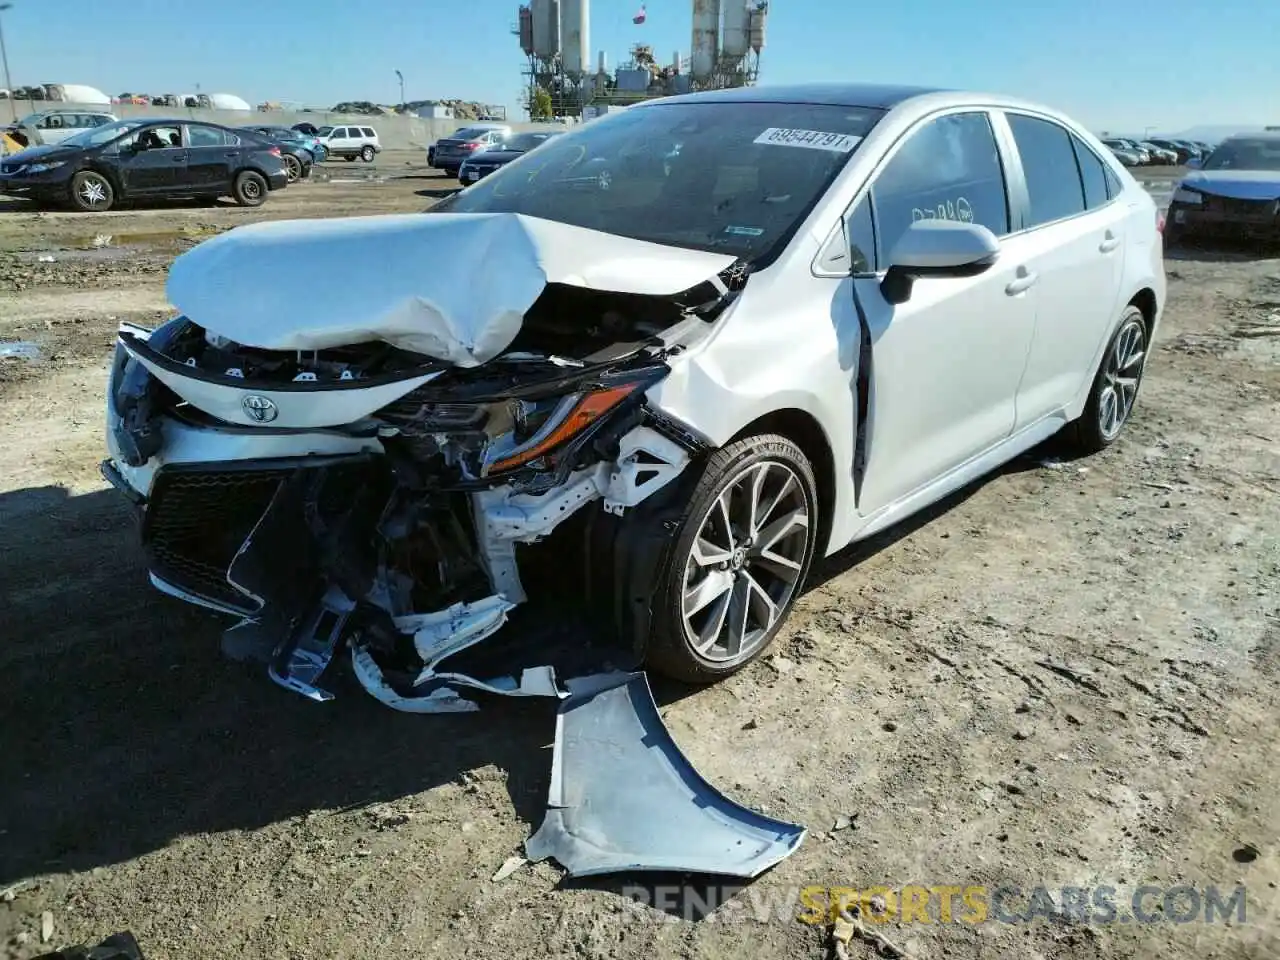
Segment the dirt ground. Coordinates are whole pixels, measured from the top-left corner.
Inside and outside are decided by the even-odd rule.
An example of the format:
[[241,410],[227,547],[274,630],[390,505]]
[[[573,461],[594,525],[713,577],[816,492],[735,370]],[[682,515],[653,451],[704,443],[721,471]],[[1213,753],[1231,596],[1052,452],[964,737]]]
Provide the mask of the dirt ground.
[[[258,210],[181,205],[92,216],[0,206],[0,341],[34,341],[40,359],[0,359],[0,582],[6,606],[0,646],[0,892],[0,945],[16,958],[130,928],[150,958],[411,956],[645,958],[827,957],[824,928],[796,921],[795,892],[806,886],[1114,886],[1124,893],[1137,885],[1247,887],[1247,920],[1178,923],[966,922],[873,925],[915,958],[1280,957],[1280,708],[1280,262],[1253,251],[1171,253],[1169,303],[1134,422],[1112,450],[1081,463],[1025,458],[888,535],[822,563],[772,656],[711,689],[656,688],[670,731],[700,772],[738,801],[810,828],[800,851],[704,918],[633,906],[622,894],[637,878],[574,884],[549,862],[490,879],[543,818],[555,707],[543,702],[486,701],[478,715],[419,718],[392,713],[350,687],[324,707],[291,695],[217,651],[223,620],[162,597],[148,586],[129,511],[99,478],[105,369],[117,321],[164,318],[163,275],[173,255],[206,235],[254,220],[422,210],[456,185],[393,154],[376,165],[326,164],[323,181],[293,186]],[[874,945],[855,939],[851,957],[874,957]],[[342,277],[316,277],[316,297]]]

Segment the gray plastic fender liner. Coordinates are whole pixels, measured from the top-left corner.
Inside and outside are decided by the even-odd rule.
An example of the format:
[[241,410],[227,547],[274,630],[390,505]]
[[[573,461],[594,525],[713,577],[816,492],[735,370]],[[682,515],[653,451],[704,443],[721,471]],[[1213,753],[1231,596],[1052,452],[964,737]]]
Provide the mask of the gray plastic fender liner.
[[753,878],[793,853],[804,839],[805,828],[758,814],[729,800],[706,782],[680,753],[662,721],[644,673],[621,673],[568,680],[570,696],[562,702],[558,716],[547,814],[540,828],[526,843],[526,855],[535,862],[552,856],[574,877],[626,871],[675,871]]

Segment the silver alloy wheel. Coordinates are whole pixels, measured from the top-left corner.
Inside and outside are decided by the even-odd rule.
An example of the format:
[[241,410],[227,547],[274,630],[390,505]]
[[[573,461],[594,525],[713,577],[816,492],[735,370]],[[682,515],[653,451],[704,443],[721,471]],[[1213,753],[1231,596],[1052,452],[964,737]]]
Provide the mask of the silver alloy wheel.
[[289,183],[295,183],[301,176],[301,163],[297,158],[290,155],[285,158],[286,162],[287,178]]
[[1104,365],[1102,387],[1098,402],[1098,422],[1101,435],[1108,442],[1114,439],[1130,416],[1136,397],[1145,357],[1145,327],[1141,320],[1135,317],[1128,320],[1117,334]]
[[685,566],[682,594],[682,612],[686,639],[698,656],[721,665],[746,660],[760,648],[792,600],[799,581],[810,538],[809,509],[801,482],[789,466],[777,461],[764,461],[748,466],[725,484],[702,520]]
[[99,177],[91,176],[83,179],[79,189],[80,197],[87,206],[99,206],[107,201],[107,184]]

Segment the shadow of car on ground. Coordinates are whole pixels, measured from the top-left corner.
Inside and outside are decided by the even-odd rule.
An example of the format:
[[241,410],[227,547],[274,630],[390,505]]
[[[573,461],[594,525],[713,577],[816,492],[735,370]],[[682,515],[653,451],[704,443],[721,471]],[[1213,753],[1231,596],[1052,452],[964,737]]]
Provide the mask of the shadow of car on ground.
[[[0,723],[10,734],[0,757],[0,822],[7,830],[0,859],[0,886],[49,870],[80,871],[133,859],[188,834],[250,830],[321,809],[347,809],[399,799],[462,778],[466,772],[491,764],[504,771],[514,812],[534,829],[542,822],[549,783],[555,707],[549,700],[484,697],[479,713],[424,717],[392,712],[364,694],[346,670],[330,670],[324,681],[338,699],[323,706],[288,693],[269,681],[260,666],[229,661],[219,651],[219,636],[231,621],[161,595],[149,585],[131,510],[114,490],[74,496],[56,486],[0,493],[0,521],[12,545],[0,555],[0,581],[5,584],[6,641],[0,648]],[[808,590],[844,574],[863,560],[929,523],[991,480],[989,476],[869,541],[815,563]],[[653,693],[660,704],[671,704],[697,689],[656,678]],[[625,894],[626,877],[592,881]],[[1006,467],[1006,472],[1033,468],[1039,452]],[[585,629],[568,616],[555,630]]]

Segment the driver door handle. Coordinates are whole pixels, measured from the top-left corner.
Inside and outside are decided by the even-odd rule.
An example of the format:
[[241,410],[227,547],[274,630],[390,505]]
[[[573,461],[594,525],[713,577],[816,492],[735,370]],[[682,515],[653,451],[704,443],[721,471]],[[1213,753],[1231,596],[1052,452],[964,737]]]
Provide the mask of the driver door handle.
[[1115,236],[1111,230],[1107,230],[1104,239],[1099,247],[1100,252],[1105,253],[1109,253],[1118,247],[1120,243],[1120,238]]
[[178,153],[172,156],[172,160],[175,162],[184,162],[187,158],[187,154],[184,152]]
[[1017,270],[1016,278],[1007,285],[1005,289],[1006,293],[1011,296],[1015,296],[1024,292],[1031,288],[1038,280],[1038,274],[1034,272],[1028,271],[1026,267],[1019,267]]

